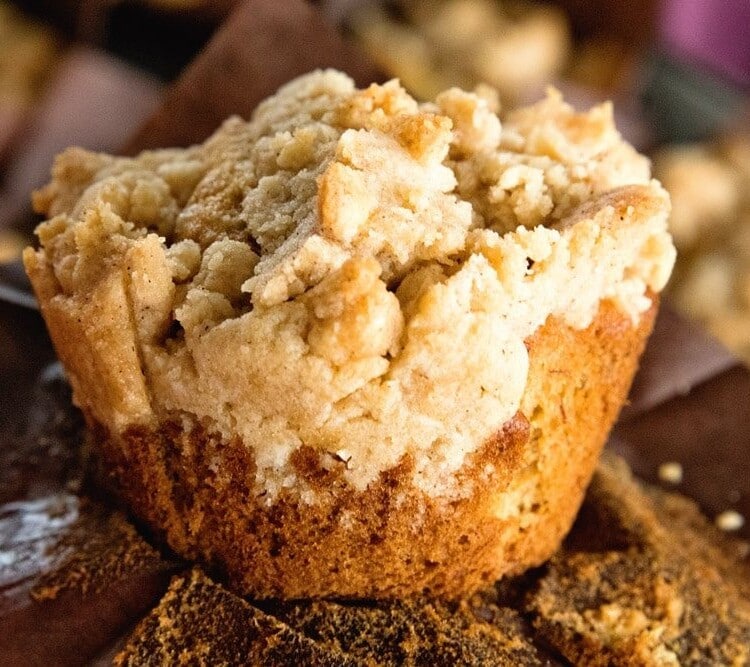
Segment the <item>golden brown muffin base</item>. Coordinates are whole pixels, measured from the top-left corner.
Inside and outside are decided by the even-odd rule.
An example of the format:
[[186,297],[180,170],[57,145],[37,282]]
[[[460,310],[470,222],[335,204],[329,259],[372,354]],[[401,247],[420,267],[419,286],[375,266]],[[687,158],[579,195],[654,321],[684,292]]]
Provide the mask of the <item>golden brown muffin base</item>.
[[[185,431],[177,417],[157,430],[133,427],[114,437],[97,428],[103,466],[118,493],[131,509],[180,555],[210,563],[226,573],[234,589],[257,598],[359,597],[386,598],[426,593],[451,598],[487,585],[503,575],[519,573],[548,559],[569,529],[609,431],[626,396],[654,318],[656,306],[643,315],[637,327],[613,305],[603,301],[595,321],[585,330],[576,330],[552,318],[526,342],[530,355],[530,370],[520,412],[474,454],[459,472],[459,482],[473,490],[467,497],[448,501],[429,497],[412,485],[409,459],[384,474],[363,492],[357,492],[342,479],[341,470],[323,470],[314,451],[302,447],[293,457],[298,473],[319,493],[318,503],[304,504],[291,494],[281,494],[270,507],[254,494],[255,467],[252,454],[239,440],[228,441],[200,426]],[[496,510],[506,494],[531,481],[533,491],[525,493],[523,509],[514,516],[499,518]],[[486,474],[489,462],[495,469]]]

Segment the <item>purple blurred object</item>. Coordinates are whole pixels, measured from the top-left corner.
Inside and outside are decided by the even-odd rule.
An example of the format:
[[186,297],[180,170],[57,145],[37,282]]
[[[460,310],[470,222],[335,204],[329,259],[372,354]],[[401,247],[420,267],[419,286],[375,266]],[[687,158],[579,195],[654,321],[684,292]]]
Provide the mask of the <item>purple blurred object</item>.
[[702,65],[743,86],[750,86],[750,0],[664,0],[659,25],[660,36],[664,47],[675,57],[698,66]]

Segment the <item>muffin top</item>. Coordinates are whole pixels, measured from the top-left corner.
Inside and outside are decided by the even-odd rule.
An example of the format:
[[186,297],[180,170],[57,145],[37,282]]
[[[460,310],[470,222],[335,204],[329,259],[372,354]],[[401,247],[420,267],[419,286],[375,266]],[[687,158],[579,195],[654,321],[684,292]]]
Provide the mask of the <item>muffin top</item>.
[[578,114],[553,90],[539,103],[500,116],[491,91],[445,90],[433,103],[419,104],[395,81],[360,90],[342,73],[320,70],[292,81],[259,106],[249,123],[232,117],[201,146],[141,153],[137,158],[117,158],[71,148],[56,159],[52,182],[34,196],[35,208],[49,218],[37,229],[42,248],[25,252],[25,261],[46,315],[102,334],[111,359],[93,384],[82,363],[66,363],[77,401],[90,418],[116,433],[134,425],[154,426],[177,418],[240,441],[254,453],[257,489],[271,503],[284,488],[313,503],[316,495],[297,474],[290,457],[304,445],[318,452],[324,465],[339,466],[351,486],[361,490],[384,472],[408,458],[415,485],[431,496],[452,497],[461,492],[452,474],[517,411],[527,381],[528,355],[524,341],[552,316],[578,329],[590,325],[603,299],[611,300],[635,323],[667,281],[675,256],[667,229],[669,197],[650,175],[649,164],[616,132],[609,103]]

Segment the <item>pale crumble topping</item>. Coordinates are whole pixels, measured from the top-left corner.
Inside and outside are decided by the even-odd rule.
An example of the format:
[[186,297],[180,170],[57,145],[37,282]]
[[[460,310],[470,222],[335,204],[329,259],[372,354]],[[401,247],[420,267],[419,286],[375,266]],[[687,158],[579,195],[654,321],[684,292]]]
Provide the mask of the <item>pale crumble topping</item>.
[[344,462],[347,481],[360,490],[408,455],[414,462],[414,484],[435,496],[454,493],[451,474],[517,411],[526,384],[528,356],[524,341],[552,315],[578,328],[589,326],[603,298],[612,300],[635,321],[651,304],[648,293],[661,290],[670,274],[675,252],[665,226],[670,202],[642,158],[616,133],[609,104],[578,114],[552,90],[543,102],[498,118],[490,95],[447,90],[432,104],[418,105],[395,81],[358,91],[345,75],[327,70],[296,79],[260,106],[249,123],[231,118],[202,146],[144,153],[136,158],[113,158],[71,148],[56,160],[52,183],[35,195],[36,208],[50,218],[38,228],[41,250],[26,250],[25,261],[48,320],[78,340],[81,353],[64,358],[79,405],[115,434],[135,424],[153,425],[175,417],[242,440],[257,461],[257,487],[271,502],[281,489],[300,487],[289,457],[304,444],[325,454],[323,461]]

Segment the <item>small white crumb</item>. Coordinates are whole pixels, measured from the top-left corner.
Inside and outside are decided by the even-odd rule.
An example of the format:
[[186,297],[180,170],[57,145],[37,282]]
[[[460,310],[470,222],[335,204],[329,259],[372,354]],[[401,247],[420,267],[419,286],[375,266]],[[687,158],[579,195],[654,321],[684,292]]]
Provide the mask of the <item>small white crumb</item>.
[[734,531],[740,529],[745,524],[745,519],[743,515],[733,510],[726,510],[715,517],[715,523],[717,527],[724,531]]
[[658,469],[658,477],[663,482],[673,484],[681,484],[683,477],[683,468],[681,464],[677,462],[665,462],[660,465]]

